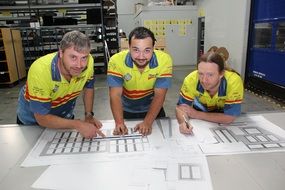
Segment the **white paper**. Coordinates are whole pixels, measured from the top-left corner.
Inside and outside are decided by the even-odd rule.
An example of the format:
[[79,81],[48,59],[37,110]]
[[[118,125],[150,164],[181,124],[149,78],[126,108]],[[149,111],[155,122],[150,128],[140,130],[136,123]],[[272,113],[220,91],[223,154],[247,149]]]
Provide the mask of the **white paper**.
[[214,127],[218,124],[214,123],[208,122],[200,120],[194,119],[189,121],[191,122],[191,124],[193,127],[193,131],[194,135],[197,139],[199,143],[209,144],[213,143],[217,143],[217,141],[214,137],[210,130],[209,129]]
[[[111,162],[100,162],[96,163],[76,164],[71,164],[53,165],[48,168],[32,186],[34,188],[49,189],[72,190],[84,189],[85,190],[102,189],[106,190],[123,189],[130,190],[135,189],[146,190],[150,169],[147,168],[147,166],[139,166],[145,162],[139,161],[119,161],[115,161]],[[140,173],[142,175],[136,177],[144,177],[145,182],[137,181],[133,179],[135,174],[136,175]]]
[[176,120],[172,121],[172,130],[173,136],[172,134],[172,139],[177,139],[177,141],[181,144],[190,144],[209,143],[217,143],[217,141],[214,136],[209,129],[214,127],[217,125],[216,124],[204,121],[193,119],[191,119],[190,122],[193,127],[193,135],[188,135],[182,134],[180,133],[178,124]]
[[161,177],[159,182],[154,182],[150,183],[150,187],[159,185],[158,183],[165,184],[167,190],[173,188],[178,190],[197,189],[210,190],[212,189],[212,185],[208,167],[206,157],[202,155],[196,156],[198,155],[187,154],[181,155],[175,154],[175,156],[169,157],[160,158],[156,157],[152,166],[153,170],[160,171],[160,174],[163,175],[164,179]]
[[[124,160],[108,162],[103,162],[76,164],[69,164],[53,165],[48,168],[32,186],[33,188],[48,189],[72,190],[83,189],[98,189],[111,190],[115,189],[138,190],[159,190],[170,189],[173,187],[179,187],[180,190],[187,189],[197,189],[210,190],[212,189],[211,180],[206,159],[204,156],[192,156],[190,154],[182,156],[177,156],[170,158],[155,158],[151,155],[142,159],[132,160]],[[181,168],[186,167],[193,166],[190,179],[181,179]]]
[[239,154],[243,153],[266,152],[285,151],[285,147],[283,145],[285,141],[285,131],[279,127],[274,124],[270,122],[262,116],[258,115],[237,118],[240,119],[235,123],[228,125],[218,126],[220,125],[214,125],[210,128],[209,132],[213,134],[218,141],[217,143],[199,143],[199,145],[204,154],[209,155]]
[[249,151],[249,150],[244,143],[240,142],[236,143],[227,143],[209,144],[200,144],[200,146],[203,152],[207,154],[216,154],[214,155],[220,154],[218,155],[233,153],[237,153],[235,152],[242,153],[248,153]]
[[[114,125],[114,121],[103,121],[103,131],[109,137],[99,142],[86,142],[82,143],[79,136],[76,142],[73,142],[72,138],[68,139],[61,139],[61,143],[57,142],[58,139],[54,137],[59,130],[46,129],[42,134],[40,138],[27,157],[22,164],[22,166],[35,166],[56,164],[79,163],[94,161],[110,161],[124,159],[131,159],[144,156],[149,153],[157,152],[166,156],[173,155],[173,150],[177,150],[175,154],[182,154],[187,153],[196,154],[217,155],[243,153],[280,151],[285,151],[285,131],[267,120],[263,117],[257,115],[238,118],[233,124],[221,126],[215,123],[192,119],[190,122],[193,126],[194,135],[188,135],[180,134],[177,120],[160,120],[160,124],[155,121],[153,127],[152,134],[146,137],[136,136],[138,134],[134,133],[130,140],[128,137],[121,137],[117,140],[112,139],[112,132]],[[126,121],[127,127],[132,128],[141,121]],[[72,137],[77,135],[74,133],[64,133],[64,135]],[[52,149],[53,145],[56,148]]]
[[[44,131],[36,144],[23,162],[21,166],[25,167],[58,164],[76,163],[80,162],[81,163],[93,161],[110,161],[120,159],[131,159],[142,156],[154,147],[158,147],[162,145],[164,140],[159,129],[154,125],[152,134],[149,136],[143,136],[137,133],[130,131],[128,136],[124,136],[114,139],[111,131],[114,129],[114,121],[103,121],[103,126],[102,131],[107,137],[103,139],[96,140],[85,140],[79,135],[75,133],[79,132],[72,130],[61,130],[47,129]],[[133,129],[140,121],[127,121],[126,124],[128,128]]]

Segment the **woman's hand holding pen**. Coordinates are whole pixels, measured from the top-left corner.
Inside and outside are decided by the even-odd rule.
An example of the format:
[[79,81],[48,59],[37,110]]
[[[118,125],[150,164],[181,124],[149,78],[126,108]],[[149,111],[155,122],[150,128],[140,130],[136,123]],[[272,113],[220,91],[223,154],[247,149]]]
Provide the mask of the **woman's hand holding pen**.
[[[193,135],[193,128],[191,124],[185,119],[184,122],[180,123],[179,125],[179,129],[180,133],[184,134]],[[183,117],[185,117],[184,114]]]
[[179,129],[180,133],[185,134],[193,135],[193,128],[189,121],[188,110],[189,110],[189,106],[187,105],[181,105],[176,107],[176,113],[179,124]]

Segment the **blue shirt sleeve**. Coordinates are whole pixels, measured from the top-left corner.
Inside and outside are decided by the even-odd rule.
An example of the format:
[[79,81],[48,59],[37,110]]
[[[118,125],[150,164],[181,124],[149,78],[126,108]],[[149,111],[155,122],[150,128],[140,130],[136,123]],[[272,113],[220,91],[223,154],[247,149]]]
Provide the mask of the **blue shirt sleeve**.
[[171,78],[158,78],[155,83],[155,88],[170,88],[171,86]]
[[93,78],[93,79],[86,82],[85,87],[86,88],[94,88],[95,78]]
[[241,113],[241,104],[229,104],[228,106],[228,104],[224,106],[224,114],[234,116],[239,116]]
[[191,101],[187,100],[180,95],[178,100],[177,105],[184,104],[188,104],[186,105],[192,106],[193,101]]
[[123,85],[123,79],[120,77],[109,75],[107,77],[107,82],[109,87],[122,87]]
[[45,115],[49,113],[51,109],[51,102],[46,102],[46,103],[35,101],[30,101],[30,108],[33,113],[37,113],[43,115]]

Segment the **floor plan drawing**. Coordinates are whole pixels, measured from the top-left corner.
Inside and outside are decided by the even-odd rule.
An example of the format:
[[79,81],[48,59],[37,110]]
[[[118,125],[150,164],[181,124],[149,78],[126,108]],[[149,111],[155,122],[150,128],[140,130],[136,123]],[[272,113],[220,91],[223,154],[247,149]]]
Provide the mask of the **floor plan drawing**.
[[[84,138],[76,130],[59,130],[45,129],[38,141],[22,164],[22,166],[32,166],[79,162],[88,161],[110,161],[121,158],[125,159],[138,158],[151,152],[161,150],[166,153],[170,153],[176,150],[176,154],[182,154],[186,152],[196,155],[202,154],[207,155],[215,155],[232,154],[273,151],[285,151],[285,131],[270,122],[264,118],[259,116],[242,117],[243,122],[237,122],[222,126],[218,124],[199,120],[190,120],[195,134],[189,136],[181,134],[176,120],[162,119],[153,123],[151,135],[144,136],[134,131],[134,127],[141,121],[125,121],[128,128],[128,134],[123,136],[115,136],[112,134],[114,127],[114,121],[104,121],[102,131],[107,137],[97,137],[90,139]],[[196,167],[187,169],[184,165],[180,170],[187,172],[196,171]],[[180,177],[184,179],[184,173]]]
[[249,150],[253,151],[257,150],[276,149],[285,148],[285,138],[283,138],[264,129],[256,126],[239,126],[241,127],[237,127],[230,129],[224,127],[220,127],[211,129],[213,133],[220,143],[233,143],[242,142],[247,146]]
[[[128,129],[128,134],[123,136],[111,135],[115,126],[114,121],[104,121],[102,131],[106,137],[96,137],[89,139],[82,137],[76,130],[63,130],[45,129],[35,145],[21,165],[23,167],[51,165],[51,170],[46,172],[45,176],[35,184],[35,188],[56,189],[78,189],[87,184],[85,180],[95,182],[84,189],[92,188],[96,185],[101,184],[101,189],[108,184],[111,190],[124,183],[124,189],[134,189],[133,187],[152,190],[161,189],[199,189],[212,190],[211,178],[207,162],[206,155],[245,154],[262,152],[285,151],[285,131],[278,126],[272,123],[263,117],[258,115],[244,117],[238,118],[239,121],[229,124],[218,124],[201,120],[191,119],[190,121],[193,128],[193,135],[185,135],[180,133],[177,120],[173,119],[164,119],[156,120],[152,126],[152,134],[144,136],[133,130],[141,121],[130,120],[125,122]],[[81,184],[76,180],[71,181],[68,179],[78,179],[82,179]],[[113,182],[113,178],[117,179],[117,184]],[[113,183],[108,183],[111,179]],[[100,173],[97,171],[105,171]],[[105,181],[101,181],[104,177]],[[62,188],[62,183],[65,188]]]
[[81,136],[79,132],[67,130],[68,131],[57,131],[51,141],[48,142],[41,153],[41,156],[55,155],[66,154],[74,154],[95,153],[106,152],[115,153],[132,152],[143,151],[148,145],[148,140],[146,136],[142,136],[141,134],[135,133],[133,128],[129,128],[129,135],[119,136],[114,136],[110,135],[111,131],[109,130],[103,131],[108,135],[104,138],[99,137],[95,137],[91,139],[88,139]]
[[[113,135],[114,123],[108,120],[103,123],[104,128],[100,131],[105,134],[105,138],[99,136],[88,139],[83,137],[78,131],[69,129],[60,130],[50,129],[45,129],[35,145],[21,165],[23,167],[47,165],[67,163],[72,163],[96,161],[110,161],[122,158],[127,159],[140,157],[150,150],[151,144],[149,136],[144,136],[134,131],[134,128],[139,121],[134,121],[126,122],[128,129],[128,135]],[[159,135],[154,136],[159,138]]]
[[[209,190],[213,188],[211,188],[211,179],[205,155],[194,155],[190,153],[186,153],[182,155],[175,151],[174,150],[174,155],[167,157],[163,154],[151,157],[153,160],[152,169],[159,179],[163,181],[166,185],[168,187],[163,189],[172,189],[175,185],[175,189],[184,190],[189,189],[205,189]],[[158,188],[152,188],[155,189],[160,189]],[[162,189],[164,188],[159,188]]]
[[285,151],[285,131],[279,127],[270,122],[263,117],[259,116],[251,116],[242,118],[243,122],[238,121],[231,124],[224,125],[212,124],[209,128],[210,132],[212,136],[216,139],[216,143],[204,144],[200,143],[199,146],[204,154],[209,155],[237,154],[245,153],[264,152]]
[[202,171],[200,166],[199,165],[195,165],[187,163],[180,163],[179,162],[178,167],[179,180],[198,180],[202,179]]

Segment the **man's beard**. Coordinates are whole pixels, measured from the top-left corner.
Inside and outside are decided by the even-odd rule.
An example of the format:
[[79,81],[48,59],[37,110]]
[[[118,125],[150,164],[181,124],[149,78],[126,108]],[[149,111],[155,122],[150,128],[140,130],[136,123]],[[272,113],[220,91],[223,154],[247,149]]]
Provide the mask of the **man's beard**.
[[148,63],[147,61],[144,65],[139,65],[135,60],[134,62],[137,67],[137,68],[142,69],[146,67]]

